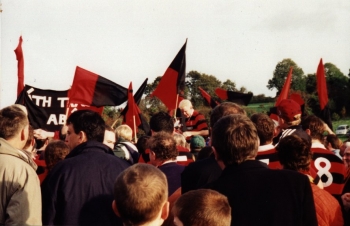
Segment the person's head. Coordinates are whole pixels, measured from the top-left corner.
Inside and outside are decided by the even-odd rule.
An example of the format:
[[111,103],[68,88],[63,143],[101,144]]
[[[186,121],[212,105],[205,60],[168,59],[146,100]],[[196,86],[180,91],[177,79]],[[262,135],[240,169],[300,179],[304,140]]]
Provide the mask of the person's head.
[[329,134],[326,136],[325,143],[325,147],[329,150],[340,149],[340,148],[342,145],[342,141],[334,134]]
[[177,146],[186,147],[187,142],[186,141],[186,137],[185,139],[184,135],[178,133],[174,133],[173,136],[175,140]]
[[295,125],[299,125],[301,121],[301,108],[299,104],[295,101],[291,99],[283,99],[277,107],[277,112],[280,119],[279,126],[284,129],[291,126]]
[[237,114],[246,115],[246,113],[244,109],[239,105],[235,103],[229,102],[224,102],[214,108],[210,116],[210,125],[212,129],[218,120],[224,116],[228,115]]
[[50,171],[57,163],[65,158],[68,154],[70,150],[66,143],[60,140],[56,140],[51,142],[47,145],[47,146],[44,153],[45,162],[48,170]]
[[18,149],[23,149],[27,140],[28,136],[29,122],[27,116],[23,110],[16,106],[12,105],[4,108],[0,110],[0,137],[4,139],[10,143],[14,147]]
[[192,104],[189,100],[185,99],[180,102],[178,107],[186,118],[190,118],[188,117],[192,116],[194,110]]
[[197,190],[189,191],[179,197],[175,203],[171,211],[174,217],[174,224],[177,226],[183,226],[187,225],[196,226],[208,225],[223,226],[229,226],[231,222],[231,208],[228,201],[227,197],[223,195],[216,191],[208,189],[199,189]]
[[172,118],[169,114],[166,113],[161,111],[152,116],[150,120],[150,128],[153,134],[156,133],[163,131],[164,132],[171,134],[173,134],[174,130],[174,122]]
[[292,134],[282,138],[276,147],[278,154],[279,160],[284,169],[287,169],[297,171],[309,171],[310,165],[312,158],[311,143],[311,139],[307,140],[302,138],[296,134]]
[[205,140],[202,136],[198,135],[194,135],[193,137],[192,135],[190,142],[190,146],[191,152],[199,152],[202,148],[206,146]]
[[343,161],[347,168],[349,168],[350,166],[350,147],[346,147],[344,151],[343,157]]
[[82,143],[88,141],[97,141],[102,143],[104,138],[105,128],[105,123],[101,116],[97,113],[93,111],[89,110],[79,110],[74,112],[68,117],[67,122],[67,132],[65,140],[71,151],[77,146]]
[[149,155],[151,164],[156,165],[165,161],[170,160],[175,160],[178,155],[178,151],[176,145],[176,143],[172,135],[169,134],[164,132],[160,132],[158,133],[157,133],[148,140],[147,144],[150,150],[150,154]]
[[115,129],[116,138],[117,142],[120,142],[121,140],[130,141],[132,140],[132,130],[129,125],[124,124],[119,126]]
[[110,148],[113,149],[116,142],[116,135],[114,131],[110,126],[106,125],[105,130],[103,144],[104,144]]
[[27,141],[24,147],[23,148],[24,151],[28,152],[33,159],[35,159],[36,155],[36,143],[34,137],[34,130],[32,126],[30,125],[29,124],[28,131],[28,136]]
[[323,134],[325,131],[324,123],[321,119],[314,115],[309,115],[301,122],[302,128],[307,133],[310,135],[313,140],[317,140],[323,143]]
[[259,144],[259,140],[258,136],[257,131],[253,123],[248,117],[244,115],[235,114],[225,116],[215,123],[213,130],[212,137],[212,144],[214,152],[216,159],[223,162],[225,166],[234,164],[238,164],[250,159],[255,159],[258,150]]
[[146,153],[146,151],[148,148],[147,143],[150,137],[151,136],[141,136],[137,141],[136,146],[139,152],[142,156],[143,159],[146,163],[150,161],[149,157],[149,153]]
[[117,178],[114,185],[114,200],[112,204],[113,209],[117,215],[121,217],[125,225],[146,225],[152,222],[158,222],[160,226],[168,216],[169,211],[168,194],[168,188],[166,176],[157,168],[148,164],[137,163],[129,167],[120,174]]
[[262,113],[258,113],[251,116],[251,119],[255,126],[257,130],[260,141],[260,145],[264,145],[272,143],[272,141],[274,134],[275,129],[274,124],[274,123],[271,118],[267,115]]

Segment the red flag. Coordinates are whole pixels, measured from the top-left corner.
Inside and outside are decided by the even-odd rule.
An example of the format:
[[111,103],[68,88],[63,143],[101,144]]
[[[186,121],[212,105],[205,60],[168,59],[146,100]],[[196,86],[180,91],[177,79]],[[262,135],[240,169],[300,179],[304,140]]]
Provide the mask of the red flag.
[[176,109],[178,104],[180,101],[179,96],[184,88],[185,76],[186,60],[185,51],[186,51],[187,39],[185,43],[178,53],[162,77],[157,87],[150,96],[156,96],[165,104],[169,111]]
[[215,92],[220,99],[225,100],[236,103],[242,105],[248,105],[253,95],[252,93],[245,93],[230,91],[220,88],[216,88],[215,91]]
[[287,99],[288,97],[288,95],[290,88],[292,75],[293,67],[290,67],[290,69],[287,77],[283,87],[277,100],[275,104],[275,106],[278,106],[280,102],[284,99]]
[[328,103],[328,95],[326,81],[324,69],[324,66],[321,58],[318,66],[317,73],[317,92],[318,92],[320,107],[322,111]]
[[104,106],[117,106],[123,103],[127,100],[127,89],[101,76],[77,66],[73,82],[71,89],[69,93],[69,99],[71,103],[83,104],[97,107]]
[[16,58],[18,62],[18,82],[17,91],[17,95],[18,97],[24,88],[24,63],[22,47],[22,36],[20,36],[18,45],[17,47],[14,51],[16,55]]
[[200,90],[201,94],[203,97],[207,102],[210,106],[211,108],[215,108],[215,107],[220,104],[216,101],[214,101],[210,95],[200,87],[197,88]]
[[129,86],[128,93],[128,109],[125,115],[124,122],[132,129],[134,136],[136,135],[138,126],[141,124],[140,116],[140,111],[138,107],[135,103],[134,97],[133,94],[132,83],[131,81]]

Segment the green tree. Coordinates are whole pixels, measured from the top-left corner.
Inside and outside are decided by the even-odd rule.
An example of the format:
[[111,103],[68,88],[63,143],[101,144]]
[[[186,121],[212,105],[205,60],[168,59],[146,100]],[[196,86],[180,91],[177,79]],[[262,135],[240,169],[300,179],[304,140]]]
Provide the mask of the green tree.
[[289,73],[290,67],[293,67],[292,80],[291,89],[294,90],[305,91],[305,76],[303,71],[293,60],[289,59],[283,59],[282,61],[277,64],[273,74],[273,78],[268,81],[268,83],[267,88],[271,90],[275,88],[276,89],[278,94],[281,90]]
[[234,82],[229,79],[228,79],[224,82],[223,83],[221,87],[222,88],[229,91],[237,91],[235,82]]

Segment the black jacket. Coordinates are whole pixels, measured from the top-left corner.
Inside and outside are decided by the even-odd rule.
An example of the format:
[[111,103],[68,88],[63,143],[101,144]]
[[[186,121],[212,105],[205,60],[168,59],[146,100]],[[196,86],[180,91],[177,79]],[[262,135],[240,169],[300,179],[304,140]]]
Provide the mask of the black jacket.
[[113,155],[112,151],[102,143],[94,141],[89,141],[79,145],[70,152],[65,159],[57,164],[48,175],[42,185],[42,201],[43,225],[122,225],[121,220],[116,217],[111,207],[113,199],[113,189],[116,178],[121,172],[129,166],[125,161]]
[[256,160],[249,160],[239,164],[226,167],[218,180],[206,186],[227,196],[232,210],[232,218],[231,225],[245,225],[243,226],[256,225],[276,226],[285,225],[309,225],[307,226],[317,225],[317,221],[312,191],[308,177],[300,173],[288,170],[273,170],[268,168],[266,164]]

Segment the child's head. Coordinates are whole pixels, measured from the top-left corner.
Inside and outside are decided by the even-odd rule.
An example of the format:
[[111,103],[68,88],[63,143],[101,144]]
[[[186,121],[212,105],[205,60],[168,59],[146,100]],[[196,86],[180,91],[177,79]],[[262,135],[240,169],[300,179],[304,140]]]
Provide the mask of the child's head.
[[45,155],[45,160],[47,167],[48,170],[51,170],[58,162],[62,160],[69,154],[70,150],[66,143],[60,140],[56,140],[58,141],[53,141],[47,145],[44,155]]
[[168,216],[169,209],[168,196],[168,188],[166,176],[157,168],[148,164],[140,164],[140,163],[131,166],[122,172],[118,177],[114,185],[114,200],[112,206],[116,214],[121,217],[125,225],[141,225],[148,224],[152,222],[159,222],[160,226]]
[[228,201],[227,197],[213,190],[207,189],[200,189],[196,190],[190,191],[182,195],[175,203],[172,209],[172,213],[174,217],[174,224],[177,226],[191,225],[192,226],[208,225],[225,226],[229,226],[231,222],[231,208]]

